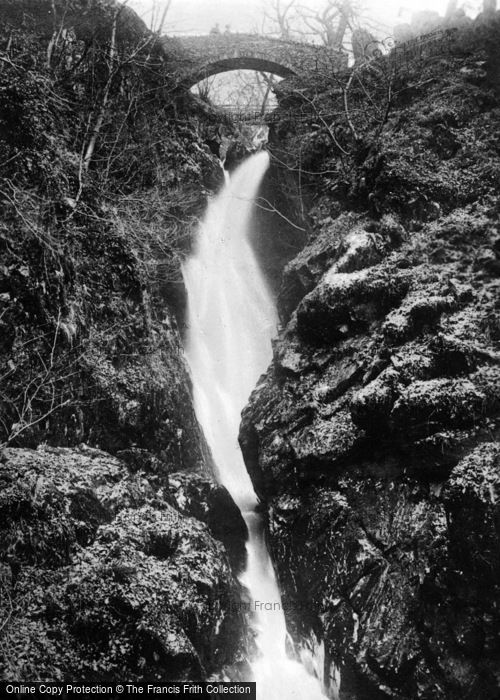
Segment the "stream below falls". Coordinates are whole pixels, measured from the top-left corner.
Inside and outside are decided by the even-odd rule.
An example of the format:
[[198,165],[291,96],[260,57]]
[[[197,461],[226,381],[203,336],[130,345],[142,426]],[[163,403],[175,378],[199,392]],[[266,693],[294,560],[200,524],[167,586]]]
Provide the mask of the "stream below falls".
[[266,544],[263,521],[256,508],[258,502],[238,445],[238,434],[241,412],[260,376],[267,369],[272,357],[271,339],[276,332],[277,316],[274,302],[249,241],[254,200],[269,163],[269,155],[264,150],[246,159],[230,177],[226,173],[226,183],[218,195],[211,200],[199,229],[194,253],[182,267],[188,298],[188,327],[186,354],[191,371],[196,415],[211,449],[220,482],[225,485],[240,509],[248,527],[247,566],[240,579],[248,590],[255,616],[257,655],[251,662],[259,700],[319,700],[324,697],[318,678],[310,675],[302,664],[288,657],[286,650],[287,631],[277,581]]

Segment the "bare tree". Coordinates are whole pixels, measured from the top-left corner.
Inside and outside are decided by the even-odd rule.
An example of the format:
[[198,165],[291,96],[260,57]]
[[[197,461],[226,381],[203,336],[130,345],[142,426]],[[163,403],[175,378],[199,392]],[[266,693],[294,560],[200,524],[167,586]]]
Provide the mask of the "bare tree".
[[52,56],[60,38],[62,33],[64,24],[63,25],[64,17],[59,24],[55,0],[51,0],[52,23],[53,23],[52,31],[52,35],[47,48],[47,67],[50,68],[51,66]]
[[270,25],[270,30],[273,34],[277,34],[281,39],[288,40],[293,39],[293,31],[292,27],[293,19],[293,12],[298,0],[272,0],[270,3],[266,2],[264,13],[265,22]]
[[107,61],[107,71],[108,73],[100,101],[96,108],[96,112],[94,122],[90,132],[90,137],[84,153],[83,162],[84,169],[88,169],[89,164],[92,158],[98,137],[102,127],[107,109],[110,92],[117,68],[115,65],[116,53],[116,38],[118,18],[124,6],[117,6],[114,13],[111,30],[111,36],[109,46]]
[[364,11],[362,0],[324,0],[320,3],[310,3],[305,0],[300,5],[299,0],[286,3],[282,0],[275,0],[270,4],[266,3],[264,29],[285,40],[302,41],[313,43],[320,43],[336,51],[342,50],[352,55],[354,42],[358,54],[371,55],[379,49],[379,39],[386,39],[388,28]]
[[268,109],[276,104],[273,91],[278,81],[275,76],[267,73],[244,70],[237,70],[205,79],[196,85],[194,91],[201,99],[214,105],[225,107],[230,106],[233,110],[259,112],[264,115]]
[[155,34],[161,36],[166,19],[172,3],[172,0],[166,0],[164,3],[154,0],[152,10],[150,25],[150,31]]
[[347,29],[352,23],[354,12],[351,0],[327,0],[326,5],[319,11],[312,11],[306,7],[300,8],[302,18],[304,22],[311,31],[313,35],[319,36],[323,44],[332,48],[339,49],[342,45]]
[[118,30],[120,17],[126,7],[128,0],[116,5],[112,18],[110,30],[110,37],[104,61],[106,74],[104,84],[89,119],[88,138],[83,150],[82,163],[83,170],[87,170],[92,159],[98,139],[104,124],[108,110],[112,90],[116,88],[120,77],[126,67],[130,67],[139,59],[143,66],[148,63],[161,35],[172,0],[168,0],[162,4],[154,3],[151,24],[152,30],[139,38],[133,46],[127,46],[124,51],[120,51],[118,39]]

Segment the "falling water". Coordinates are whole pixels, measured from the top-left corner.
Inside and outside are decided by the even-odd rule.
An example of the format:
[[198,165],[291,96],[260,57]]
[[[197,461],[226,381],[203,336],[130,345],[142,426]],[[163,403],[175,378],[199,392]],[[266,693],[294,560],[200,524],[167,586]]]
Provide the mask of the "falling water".
[[252,663],[258,696],[267,700],[318,700],[323,697],[318,680],[307,673],[304,666],[286,656],[286,628],[278,586],[266,545],[261,517],[255,511],[257,500],[237,442],[241,412],[258,379],[271,360],[271,339],[275,332],[277,321],[275,306],[248,239],[254,198],[269,163],[267,152],[260,152],[244,162],[227,181],[220,194],[211,201],[199,230],[196,250],[184,266],[183,273],[188,295],[188,335],[186,352],[192,375],[195,410],[212,452],[220,481],[226,486],[241,510],[249,531],[246,569],[241,578],[251,596],[256,621],[258,656]]

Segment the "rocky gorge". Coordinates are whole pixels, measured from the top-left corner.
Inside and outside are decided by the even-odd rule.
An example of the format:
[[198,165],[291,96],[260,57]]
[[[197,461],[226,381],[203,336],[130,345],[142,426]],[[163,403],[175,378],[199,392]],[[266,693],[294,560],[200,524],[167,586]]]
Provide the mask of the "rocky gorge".
[[[340,699],[497,698],[499,690],[499,510],[500,464],[499,417],[500,358],[499,273],[500,269],[499,192],[500,177],[498,64],[498,23],[487,29],[479,23],[459,35],[451,48],[406,66],[404,82],[396,88],[389,117],[381,129],[377,118],[355,124],[359,139],[353,144],[338,130],[336,147],[326,129],[313,135],[290,122],[276,128],[270,142],[285,177],[301,168],[305,221],[312,227],[307,245],[285,268],[279,293],[282,329],[274,345],[274,362],[255,390],[244,413],[239,439],[255,488],[268,508],[270,545],[296,644],[324,642],[328,685],[340,669]],[[324,99],[341,111],[343,97],[329,92]],[[298,99],[293,89],[282,96],[282,107]]]
[[223,669],[242,662],[249,639],[239,603],[243,591],[236,577],[244,562],[245,523],[227,491],[214,482],[212,460],[194,414],[181,337],[183,298],[179,259],[207,196],[221,182],[222,168],[207,144],[219,128],[210,116],[197,117],[197,104],[183,93],[177,94],[156,39],[135,14],[112,2],[6,2],[0,3],[2,68],[0,72],[0,204],[3,218],[0,227],[0,431],[0,583],[1,677],[15,681],[158,680],[223,677]]

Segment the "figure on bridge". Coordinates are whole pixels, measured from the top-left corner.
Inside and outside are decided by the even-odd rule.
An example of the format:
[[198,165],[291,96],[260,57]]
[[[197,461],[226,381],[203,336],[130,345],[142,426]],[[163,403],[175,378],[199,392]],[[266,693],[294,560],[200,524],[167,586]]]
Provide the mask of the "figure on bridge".
[[221,33],[219,23],[216,23],[212,28],[210,31],[210,35],[220,35]]

